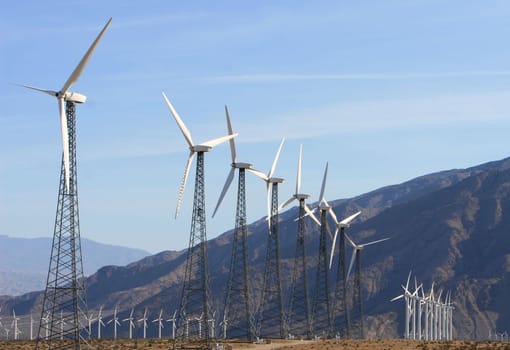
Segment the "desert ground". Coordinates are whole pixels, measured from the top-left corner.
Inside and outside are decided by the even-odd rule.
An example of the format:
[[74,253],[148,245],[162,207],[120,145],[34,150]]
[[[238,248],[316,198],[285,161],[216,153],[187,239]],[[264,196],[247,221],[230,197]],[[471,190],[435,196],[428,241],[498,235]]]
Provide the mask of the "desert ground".
[[[446,350],[510,350],[510,343],[500,342],[484,342],[462,341],[440,342],[411,341],[387,339],[381,339],[379,340],[323,340],[311,341],[289,340],[275,340],[268,343],[260,344],[256,344],[236,342],[225,342],[221,343],[223,350],[231,349],[234,350],[271,350],[275,349],[286,350],[380,350]],[[101,350],[129,350],[134,349],[165,350],[174,348],[171,340],[161,340],[157,339],[145,340],[141,339],[129,340],[93,340],[90,344],[92,349]],[[35,343],[31,341],[0,341],[0,350],[33,350],[35,347]],[[89,348],[84,344],[81,349]]]

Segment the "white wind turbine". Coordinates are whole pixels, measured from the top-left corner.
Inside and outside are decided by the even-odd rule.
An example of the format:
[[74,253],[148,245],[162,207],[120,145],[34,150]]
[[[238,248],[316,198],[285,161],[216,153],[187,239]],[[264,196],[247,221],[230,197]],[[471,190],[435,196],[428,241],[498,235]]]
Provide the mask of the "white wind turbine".
[[391,300],[391,302],[404,298],[405,302],[405,325],[404,338],[406,339],[410,339],[410,328],[409,326],[412,308],[412,294],[409,290],[409,285],[411,274],[411,270],[408,275],[408,277],[405,288],[402,284],[401,286],[404,291],[404,293],[395,297]]
[[57,98],[60,116],[61,136],[62,140],[65,181],[67,192],[69,192],[69,174],[70,170],[69,149],[68,129],[67,124],[67,117],[65,109],[65,102],[68,101],[75,103],[84,103],[86,100],[86,96],[78,93],[69,91],[73,85],[77,82],[90,58],[111,22],[113,18],[110,18],[104,27],[80,61],[63,86],[59,91],[48,90],[26,85],[21,85],[21,86],[44,93]]
[[13,320],[11,324],[11,328],[13,328],[14,332],[14,340],[16,340],[18,339],[18,335],[21,333],[18,327],[18,322],[20,319],[20,318],[16,316],[15,311],[13,308]]
[[164,329],[163,323],[162,312],[163,314],[163,309],[161,309],[159,315],[156,319],[151,322],[155,323],[158,322],[158,338],[161,339],[162,329],[163,327]]
[[88,315],[87,319],[88,325],[88,336],[89,340],[91,338],[92,330],[92,323],[97,319],[93,317],[93,313],[92,312]]
[[198,153],[200,157],[206,152],[211,151],[216,146],[233,138],[239,134],[228,135],[223,137],[213,139],[199,144],[195,144],[192,139],[190,132],[173,106],[164,92],[162,94],[167,105],[171,113],[178,125],[185,139],[189,146],[190,152],[181,185],[179,189],[177,205],[175,215],[176,219],[178,216],[182,202],[182,198],[191,166],[195,153]]
[[266,182],[267,209],[267,216],[266,220],[268,221],[268,225],[271,226],[271,221],[270,219],[272,214],[270,190],[271,185],[276,185],[284,182],[284,179],[275,177],[273,177],[279,158],[285,139],[283,137],[274,159],[271,167],[268,173],[266,174],[260,171],[252,169],[251,172],[256,175],[262,179]]
[[47,311],[46,316],[41,317],[41,322],[44,322],[45,326],[45,334],[46,338],[48,338],[49,332],[49,327],[50,319],[49,321],[50,316],[50,312],[48,312]]
[[113,322],[114,326],[114,339],[117,339],[117,326],[121,326],[121,325],[117,316],[118,305],[116,305],[114,309],[114,314],[112,319],[107,322],[107,324],[109,324]]
[[64,332],[64,326],[67,324],[64,319],[63,314],[63,310],[61,310],[60,313],[60,321],[58,322],[60,325],[61,330],[60,335],[60,339],[63,340]]
[[176,322],[176,316],[177,310],[175,310],[173,315],[172,318],[168,319],[167,322],[172,322],[172,339],[175,339]]
[[135,326],[134,320],[133,318],[134,308],[132,308],[130,314],[129,318],[123,319],[122,321],[124,322],[129,321],[129,339],[132,339],[132,331]]
[[363,311],[362,304],[361,281],[361,251],[367,246],[382,242],[388,240],[389,238],[380,239],[378,240],[362,244],[356,244],[346,233],[345,236],[346,239],[353,248],[353,253],[347,275],[346,279],[348,280],[350,273],[355,262],[356,262],[356,276],[355,280],[357,285],[356,288],[357,288],[358,298],[360,321],[361,338],[364,339],[364,334]]
[[202,326],[203,316],[204,318],[203,312],[199,317],[195,317],[194,320],[198,322],[199,335],[199,339],[203,338],[202,337]]
[[34,321],[32,313],[30,313],[30,340],[33,340],[33,329]]
[[101,305],[99,310],[97,319],[98,323],[97,339],[101,339],[101,326],[105,326],[105,325],[102,319],[102,315],[103,305]]
[[145,340],[146,336],[146,331],[148,326],[147,323],[147,313],[148,311],[147,306],[144,311],[144,313],[142,318],[138,320],[138,322],[142,322],[143,320],[143,337]]
[[223,339],[226,339],[227,335],[228,321],[226,317],[226,315],[224,315],[223,319],[220,323],[219,325],[222,327],[223,333]]
[[227,120],[228,136],[233,136],[229,139],[231,154],[231,158],[232,162],[231,165],[231,169],[228,175],[222,191],[219,198],[214,211],[212,217],[214,217],[226,194],[232,182],[235,175],[235,170],[238,169],[240,173],[243,170],[247,170],[256,173],[261,173],[253,169],[253,165],[249,163],[238,162],[234,138],[233,138],[236,134],[233,133],[231,123],[227,106],[225,106],[226,120]]

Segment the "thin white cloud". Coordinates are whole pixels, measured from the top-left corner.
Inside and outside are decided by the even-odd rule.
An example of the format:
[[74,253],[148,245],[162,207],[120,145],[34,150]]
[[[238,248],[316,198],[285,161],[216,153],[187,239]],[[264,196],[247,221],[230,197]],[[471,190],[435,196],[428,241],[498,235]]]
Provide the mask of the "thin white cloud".
[[209,81],[231,83],[255,83],[296,81],[319,80],[411,80],[430,79],[453,78],[487,77],[510,76],[510,70],[476,70],[472,71],[442,72],[420,73],[363,73],[341,74],[274,74],[270,73],[252,74],[228,75],[211,76],[204,79]]
[[[290,111],[284,114],[266,116],[266,122],[256,121],[246,121],[238,126],[243,142],[256,142],[276,140],[283,136],[290,138],[311,138],[355,132],[372,131],[399,131],[415,129],[421,127],[438,127],[466,123],[493,122],[510,121],[510,91],[495,93],[433,96],[429,97],[388,100],[361,101],[322,106],[304,111]],[[250,130],[244,134],[242,130]]]

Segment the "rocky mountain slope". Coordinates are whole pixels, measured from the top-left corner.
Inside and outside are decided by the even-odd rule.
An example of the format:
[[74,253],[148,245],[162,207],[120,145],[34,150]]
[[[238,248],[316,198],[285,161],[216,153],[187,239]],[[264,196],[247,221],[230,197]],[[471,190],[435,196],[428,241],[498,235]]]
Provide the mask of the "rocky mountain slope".
[[[433,281],[438,289],[451,290],[456,309],[454,313],[454,336],[463,339],[485,339],[490,330],[510,330],[510,305],[507,301],[510,275],[510,218],[507,213],[510,208],[510,158],[466,169],[445,171],[423,176],[401,184],[385,187],[357,197],[331,202],[338,217],[344,217],[362,209],[363,215],[347,230],[354,240],[361,243],[384,237],[392,239],[380,245],[367,247],[362,253],[362,281],[367,331],[369,337],[399,337],[403,332],[403,302],[390,303],[390,299],[399,294],[410,269],[428,291]],[[89,309],[96,310],[103,304],[108,315],[117,303],[121,311],[120,317],[125,319],[134,306],[136,318],[140,318],[144,308],[148,308],[153,319],[162,307],[168,319],[179,306],[186,251],[176,252],[164,252],[125,266],[106,266],[87,279]],[[214,308],[221,314],[230,260],[232,232],[227,232],[207,244]],[[289,287],[295,244],[297,208],[292,208],[281,215],[280,228],[283,285],[285,292]],[[262,278],[267,237],[267,222],[257,221],[249,226],[250,276],[255,292]],[[15,307],[17,313],[28,313],[41,297],[41,293],[35,292],[15,298],[3,298],[0,302],[3,311]],[[311,290],[318,246],[318,228],[310,222],[307,228],[307,253],[309,257]],[[147,332],[155,336],[157,330],[152,326]]]

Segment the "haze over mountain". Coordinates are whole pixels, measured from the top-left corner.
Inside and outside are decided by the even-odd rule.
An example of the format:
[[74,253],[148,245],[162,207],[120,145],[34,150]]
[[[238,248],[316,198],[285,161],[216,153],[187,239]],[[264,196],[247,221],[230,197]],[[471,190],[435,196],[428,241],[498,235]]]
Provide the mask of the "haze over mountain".
[[[360,209],[363,215],[347,230],[354,240],[361,243],[385,237],[392,240],[363,249],[362,277],[367,333],[369,337],[400,337],[403,333],[404,306],[402,301],[393,303],[389,300],[402,292],[401,285],[411,270],[428,292],[433,281],[438,289],[451,290],[455,308],[453,321],[455,338],[470,338],[485,339],[490,330],[510,330],[510,305],[507,300],[510,286],[510,216],[510,158],[466,169],[450,170],[427,175],[396,185],[388,186],[353,198],[330,201],[338,217],[345,217]],[[179,305],[186,251],[167,251],[124,266],[109,266],[102,268],[87,279],[87,293],[89,308],[96,309],[103,304],[108,315],[118,302],[123,319],[134,306],[136,317],[141,316],[145,307],[149,308],[151,320],[163,307],[165,316],[171,316]],[[220,315],[229,269],[232,235],[231,230],[208,242],[210,281],[214,307]],[[268,224],[262,219],[249,225],[250,279],[256,293],[262,279]],[[280,228],[283,286],[286,291],[289,286],[295,246],[297,208],[293,208],[281,214]],[[2,311],[15,307],[17,313],[28,313],[41,298],[41,292],[36,292],[13,298],[1,298]],[[318,230],[314,223],[307,222],[307,253],[309,257],[310,289],[314,287],[314,273],[318,243]],[[150,326],[148,335],[156,335],[157,328]]]
[[[18,295],[35,290],[43,289],[45,286],[52,243],[52,238],[28,238],[10,237],[6,235],[0,235],[0,295]],[[101,267],[108,265],[125,265],[151,254],[143,250],[105,244],[82,238],[82,249],[84,274],[89,275],[95,272]]]

